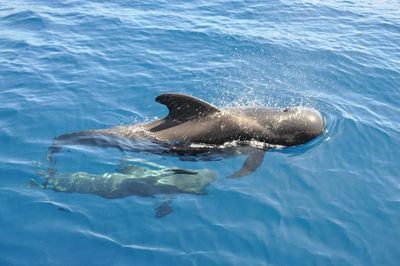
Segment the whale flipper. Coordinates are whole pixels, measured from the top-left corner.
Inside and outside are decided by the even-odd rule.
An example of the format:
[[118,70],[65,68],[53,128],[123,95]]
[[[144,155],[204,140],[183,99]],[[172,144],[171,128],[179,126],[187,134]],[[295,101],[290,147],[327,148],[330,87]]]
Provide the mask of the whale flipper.
[[170,200],[165,201],[159,206],[156,208],[155,209],[155,218],[162,218],[169,214],[173,212],[173,208],[171,206],[172,199],[168,199]]
[[188,95],[180,94],[162,94],[156,97],[156,102],[166,105],[169,111],[169,113],[165,119],[167,120],[171,119],[173,120],[186,121],[194,117],[205,116],[211,114],[215,112],[220,112],[220,110],[214,106],[200,99]]
[[191,171],[184,169],[177,168],[173,169],[170,169],[170,171],[171,171],[175,174],[181,174],[192,175],[196,175],[199,173],[197,172]]
[[250,174],[256,170],[261,164],[262,163],[265,156],[266,151],[265,150],[255,149],[255,150],[251,152],[244,162],[242,168],[238,171],[227,177],[228,178],[237,178],[249,175]]

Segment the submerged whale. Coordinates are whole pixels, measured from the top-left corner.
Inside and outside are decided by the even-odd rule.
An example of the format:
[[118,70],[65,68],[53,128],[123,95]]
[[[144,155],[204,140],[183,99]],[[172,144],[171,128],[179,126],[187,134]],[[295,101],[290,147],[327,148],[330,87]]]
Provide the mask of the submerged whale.
[[[42,174],[43,182],[37,182],[33,179],[31,184],[35,185],[58,192],[91,194],[110,199],[121,198],[131,196],[151,197],[159,195],[168,196],[173,196],[177,194],[194,194],[199,195],[206,194],[206,187],[217,179],[217,173],[208,169],[202,169],[192,170],[176,168],[168,168],[164,166],[153,163],[146,162],[138,159],[123,160],[125,161],[119,168],[117,172],[113,172],[100,174],[94,174],[86,172]],[[159,206],[156,210],[156,217],[160,218],[172,212],[171,204],[171,199],[168,199]],[[135,165],[129,164],[133,162]]]
[[[293,146],[303,144],[313,139],[322,133],[324,129],[324,121],[320,112],[312,108],[300,107],[280,108],[258,107],[241,107],[220,109],[200,99],[184,94],[162,94],[155,98],[157,102],[166,105],[169,111],[168,116],[146,124],[123,126],[107,129],[89,130],[65,134],[55,138],[50,150],[50,159],[53,153],[57,152],[65,145],[92,145],[104,147],[115,147],[122,150],[135,151],[145,151],[162,154],[175,154],[183,157],[188,156],[196,158],[213,159],[216,154],[225,156],[241,154],[249,155],[242,168],[229,177],[240,177],[248,174],[256,170],[263,160],[265,152],[270,146]],[[262,145],[251,145],[254,141]],[[237,145],[225,145],[233,142]]]

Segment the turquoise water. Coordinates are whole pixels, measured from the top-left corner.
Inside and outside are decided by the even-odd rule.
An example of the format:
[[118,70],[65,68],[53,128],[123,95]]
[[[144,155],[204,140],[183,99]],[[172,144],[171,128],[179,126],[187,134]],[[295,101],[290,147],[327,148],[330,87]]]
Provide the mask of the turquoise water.
[[[400,183],[399,179],[400,137],[400,3],[396,1],[244,1],[123,1],[60,1],[13,0],[0,2],[0,229],[0,265],[333,265],[397,265],[400,260]],[[189,93],[219,106],[249,105],[280,106],[306,105],[321,110],[326,120],[326,130],[320,138],[303,146],[267,152],[262,166],[250,176],[235,180],[220,178],[207,188],[208,195],[177,195],[172,204],[175,211],[162,219],[154,219],[154,209],[161,204],[162,198],[130,197],[110,200],[91,195],[58,192],[29,187],[29,180],[47,169],[46,152],[54,137],[67,132],[148,121],[166,114],[166,108],[154,102],[154,97],[165,92]],[[192,169],[206,168],[217,171],[222,178],[237,170],[246,158],[238,156],[218,161],[183,162],[176,158],[140,153],[124,153],[117,150],[94,148],[64,151],[57,156],[57,169],[64,172],[86,171],[98,174],[114,171],[124,157],[138,158],[164,165]]]

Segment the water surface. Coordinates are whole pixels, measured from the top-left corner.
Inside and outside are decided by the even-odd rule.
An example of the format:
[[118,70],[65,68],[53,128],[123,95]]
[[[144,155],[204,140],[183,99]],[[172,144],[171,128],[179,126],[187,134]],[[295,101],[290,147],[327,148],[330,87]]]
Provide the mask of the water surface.
[[[169,1],[68,1],[13,0],[0,2],[0,236],[0,265],[349,265],[396,265],[400,259],[400,195],[399,170],[400,146],[400,5],[398,1],[232,1],[225,0],[188,2],[175,0]],[[161,204],[162,199],[133,197],[109,200],[91,195],[60,193],[28,187],[29,180],[47,168],[46,153],[53,137],[67,132],[148,121],[166,114],[166,108],[154,102],[155,96],[166,92],[187,93],[204,99],[218,106],[250,105],[255,106],[311,106],[323,112],[327,125],[325,135],[303,146],[269,152],[257,172],[238,180],[219,179],[207,188],[208,195],[179,195],[173,201],[174,212],[161,219],[154,219],[154,208]],[[56,164],[60,171],[87,171],[97,174],[114,171],[122,157],[129,156],[173,167],[213,169],[224,177],[238,169],[246,158],[235,157],[213,162],[183,162],[176,158],[106,149],[86,149],[60,153]]]

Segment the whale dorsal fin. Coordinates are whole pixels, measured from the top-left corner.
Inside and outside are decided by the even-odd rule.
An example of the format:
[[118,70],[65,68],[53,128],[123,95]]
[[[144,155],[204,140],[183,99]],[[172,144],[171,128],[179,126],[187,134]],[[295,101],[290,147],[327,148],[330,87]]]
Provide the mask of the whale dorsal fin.
[[168,113],[167,119],[181,120],[186,120],[195,117],[203,116],[211,114],[220,111],[219,109],[212,105],[202,100],[195,97],[183,94],[162,94],[155,98],[157,102],[166,105],[169,110],[169,115]]

